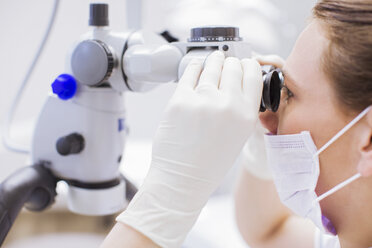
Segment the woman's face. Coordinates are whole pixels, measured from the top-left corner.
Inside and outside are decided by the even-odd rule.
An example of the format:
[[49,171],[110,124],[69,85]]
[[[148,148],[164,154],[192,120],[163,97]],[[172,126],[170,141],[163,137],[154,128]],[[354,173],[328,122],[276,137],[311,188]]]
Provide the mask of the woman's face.
[[[313,20],[301,34],[283,68],[285,84],[289,91],[284,88],[279,110],[275,113],[267,111],[259,115],[261,122],[272,134],[296,134],[305,130],[309,131],[318,150],[356,116],[346,116],[338,103],[330,81],[321,69],[322,52],[327,48],[329,43],[318,21]],[[320,167],[320,174],[316,190],[317,195],[322,194],[346,179],[357,173],[356,167],[359,157],[356,142],[358,123],[319,155]],[[358,221],[355,212],[360,210],[364,200],[358,199],[360,190],[359,184],[361,178],[320,202],[323,214],[331,220],[339,234],[347,230],[349,224]]]

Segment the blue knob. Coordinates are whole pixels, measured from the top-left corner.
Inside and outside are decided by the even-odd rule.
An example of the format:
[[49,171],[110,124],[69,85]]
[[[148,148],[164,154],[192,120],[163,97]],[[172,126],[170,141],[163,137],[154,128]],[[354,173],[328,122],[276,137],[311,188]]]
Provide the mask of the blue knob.
[[52,84],[52,89],[54,94],[58,95],[59,98],[63,100],[67,100],[71,98],[75,95],[77,87],[77,85],[76,81],[73,76],[72,76],[68,74],[60,74],[55,80]]

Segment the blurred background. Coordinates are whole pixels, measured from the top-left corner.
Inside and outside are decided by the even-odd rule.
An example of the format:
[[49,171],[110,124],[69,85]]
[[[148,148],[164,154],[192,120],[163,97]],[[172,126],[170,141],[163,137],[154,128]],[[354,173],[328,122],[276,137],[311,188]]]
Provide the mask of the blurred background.
[[[181,40],[187,39],[190,28],[205,25],[232,25],[240,28],[240,35],[251,44],[255,52],[265,54],[278,54],[286,59],[289,54],[297,36],[305,26],[315,0],[300,1],[292,0],[271,1],[266,0],[109,0],[103,2],[109,4],[110,27],[116,31],[126,31],[130,27],[138,27],[159,33],[166,30]],[[2,32],[0,43],[0,124],[3,123],[11,102],[35,54],[47,26],[53,4],[53,0],[0,0],[0,28]],[[88,30],[89,4],[97,1],[79,0],[61,0],[55,24],[45,49],[29,82],[18,109],[11,134],[15,140],[26,145],[30,143],[33,126],[52,83],[56,76],[64,72],[65,56],[72,43]],[[51,243],[55,247],[97,247],[114,222],[114,216],[98,217],[84,217],[67,212],[64,202],[62,192],[57,204],[51,210],[41,213],[22,212],[8,237],[5,247],[50,247]],[[125,93],[125,98],[129,131],[122,167],[123,171],[139,185],[146,173],[151,153],[151,141],[164,108],[177,84],[166,84],[146,93]],[[220,189],[214,194],[185,243],[184,247],[245,247],[234,225],[231,193],[238,168],[234,168]],[[0,142],[0,180],[4,180],[10,173],[27,164],[27,155],[13,153],[6,150]]]

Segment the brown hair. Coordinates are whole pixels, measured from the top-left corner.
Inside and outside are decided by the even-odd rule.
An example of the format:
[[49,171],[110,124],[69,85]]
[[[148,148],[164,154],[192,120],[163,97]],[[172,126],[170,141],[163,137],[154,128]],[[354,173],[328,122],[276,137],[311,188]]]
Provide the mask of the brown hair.
[[327,37],[330,41],[327,49],[324,51],[321,65],[325,73],[334,85],[335,91],[339,102],[349,111],[361,111],[368,106],[372,104],[372,0],[363,0],[320,0],[313,9],[313,16],[322,23]]

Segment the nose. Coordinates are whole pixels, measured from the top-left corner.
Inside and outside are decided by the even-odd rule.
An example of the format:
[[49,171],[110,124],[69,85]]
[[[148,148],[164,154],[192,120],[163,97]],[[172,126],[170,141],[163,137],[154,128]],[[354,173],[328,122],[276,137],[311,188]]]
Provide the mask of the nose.
[[259,114],[259,118],[262,125],[265,128],[272,134],[276,135],[277,133],[278,125],[279,121],[278,114],[267,110],[267,111],[264,112]]

